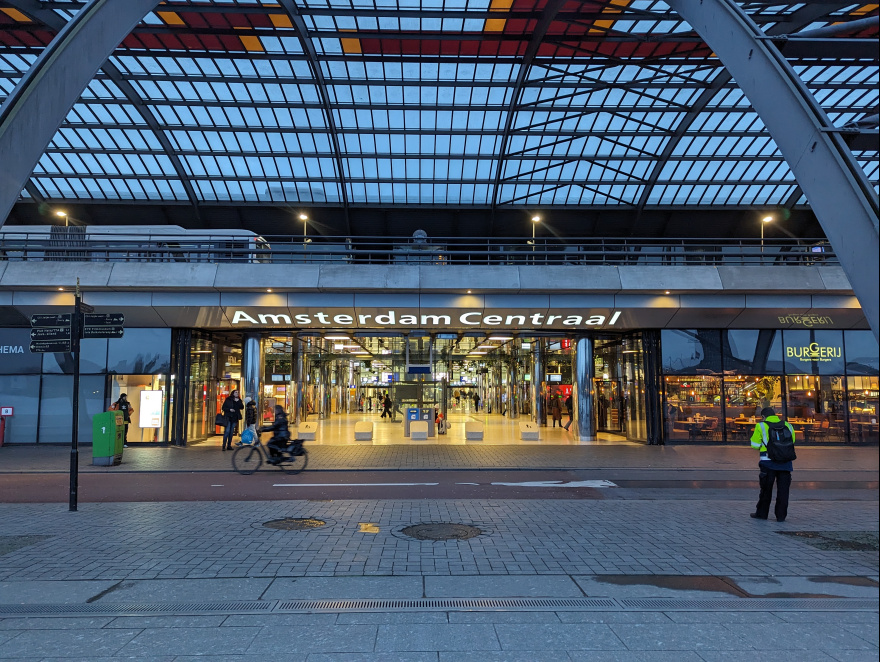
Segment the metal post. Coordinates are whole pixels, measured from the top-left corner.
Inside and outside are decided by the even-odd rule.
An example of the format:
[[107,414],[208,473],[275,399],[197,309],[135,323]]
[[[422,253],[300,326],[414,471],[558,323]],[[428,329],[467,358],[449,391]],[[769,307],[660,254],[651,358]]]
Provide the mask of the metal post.
[[507,410],[509,419],[518,418],[519,414],[518,391],[519,386],[518,383],[519,378],[518,361],[515,347],[513,357],[509,364],[507,390],[508,394]]
[[292,347],[296,354],[295,359],[295,365],[292,385],[294,392],[292,403],[294,412],[294,422],[297,427],[305,420],[304,411],[304,392],[305,384],[304,355],[303,343],[295,335],[292,339]]
[[73,375],[72,418],[73,419],[70,458],[70,480],[69,511],[73,512],[77,511],[78,491],[78,440],[79,406],[80,360],[81,298],[79,286],[79,278],[77,278],[74,303],[74,312],[71,322],[71,349],[74,356]]
[[262,359],[261,345],[259,333],[246,333],[243,338],[242,357],[242,397],[249,396],[257,404],[260,394],[259,390],[260,386],[260,382]]
[[547,425],[543,390],[542,386],[544,378],[543,353],[543,338],[534,338],[532,348],[533,362],[531,391],[532,395],[532,412],[535,422],[539,425]]
[[596,436],[593,411],[593,382],[594,378],[593,341],[591,337],[578,337],[575,342],[575,350],[572,365],[572,375],[573,393],[572,398],[574,409],[574,426],[579,440],[584,441],[595,440]]

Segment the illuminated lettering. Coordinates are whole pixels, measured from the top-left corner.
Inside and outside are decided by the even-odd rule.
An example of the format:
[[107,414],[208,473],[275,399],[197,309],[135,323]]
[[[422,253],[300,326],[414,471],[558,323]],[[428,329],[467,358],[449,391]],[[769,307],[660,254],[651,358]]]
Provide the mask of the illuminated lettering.
[[422,315],[421,319],[424,326],[430,325],[439,326],[447,326],[451,324],[451,320],[450,316],[444,315]]
[[400,324],[413,325],[418,325],[418,318],[413,315],[405,314],[407,315],[401,315],[399,321]]
[[245,311],[235,311],[232,321],[232,324],[237,324],[243,322],[247,322],[253,324],[258,324],[259,322],[255,319],[251,317],[244,312]]
[[368,318],[372,317],[372,315],[368,314],[358,314],[359,322],[361,325],[365,325]]
[[312,324],[312,319],[308,315],[304,314],[296,314],[295,317],[296,322],[301,325],[308,325]]
[[377,315],[375,318],[376,324],[383,325],[393,325],[396,323],[395,316],[395,311],[389,311],[387,315]]
[[582,317],[578,315],[569,316],[563,321],[563,325],[573,326],[581,324],[582,320]]
[[542,323],[541,320],[544,316],[542,313],[535,313],[530,316],[532,323],[536,325],[540,325]]
[[351,325],[354,321],[352,316],[339,314],[341,315],[336,315],[333,319],[335,324],[346,325]]
[[585,325],[600,325],[604,324],[605,320],[605,316],[601,315],[594,315],[589,318],[585,321]]
[[329,318],[327,314],[322,312],[316,312],[315,315],[318,319],[318,321],[322,324],[329,324]]
[[506,318],[505,325],[525,325],[526,316],[522,315],[510,315]]
[[609,325],[614,325],[617,320],[621,314],[620,311],[616,311],[612,316],[609,322]]
[[270,319],[274,325],[282,324],[291,325],[291,320],[289,316],[285,314],[259,314],[258,316],[262,324],[268,324]]
[[465,313],[460,316],[459,320],[462,324],[467,325],[477,325],[481,322],[477,321],[470,321],[470,317],[475,315],[479,316],[481,314],[478,312],[468,312],[470,313]]
[[489,315],[483,318],[483,322],[488,325],[500,325],[503,318],[499,315]]

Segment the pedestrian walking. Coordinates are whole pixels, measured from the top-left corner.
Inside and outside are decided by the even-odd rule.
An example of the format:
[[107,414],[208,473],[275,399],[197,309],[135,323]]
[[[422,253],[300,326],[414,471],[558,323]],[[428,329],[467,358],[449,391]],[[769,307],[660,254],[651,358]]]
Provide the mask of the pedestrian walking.
[[562,418],[562,405],[559,394],[555,394],[551,397],[550,412],[553,423],[553,428],[557,428],[557,422],[561,428],[562,426],[561,420]]
[[760,493],[755,512],[750,513],[750,517],[764,520],[768,519],[773,493],[774,482],[777,490],[774,513],[778,522],[786,521],[793,467],[792,462],[797,457],[794,451],[795,431],[791,424],[780,419],[772,407],[766,407],[760,412],[764,420],[756,425],[751,438],[751,446],[759,451],[759,477]]
[[382,413],[381,418],[385,418],[392,419],[392,401],[389,394],[386,392],[383,399],[382,403],[383,409]]
[[573,421],[573,401],[572,396],[570,393],[565,399],[564,404],[567,411],[568,420],[564,427],[565,430],[568,431]]
[[478,393],[474,391],[473,398],[474,408],[475,412],[479,412],[480,402],[480,397]]
[[225,400],[221,408],[222,413],[226,419],[225,423],[222,446],[222,451],[232,450],[232,439],[237,428],[238,422],[242,420],[242,412],[244,409],[244,404],[239,395],[238,389],[234,389]]

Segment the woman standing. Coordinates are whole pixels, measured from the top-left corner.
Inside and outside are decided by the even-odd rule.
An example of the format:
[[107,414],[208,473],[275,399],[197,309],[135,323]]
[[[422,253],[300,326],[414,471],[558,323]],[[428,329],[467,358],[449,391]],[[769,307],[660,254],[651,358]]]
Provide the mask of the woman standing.
[[232,450],[232,440],[237,424],[242,418],[242,412],[244,408],[244,404],[240,398],[238,389],[234,389],[224,402],[221,410],[226,419],[226,423],[224,431],[222,449],[223,451]]
[[128,402],[126,393],[122,393],[111,409],[123,412],[124,422],[124,434],[123,432],[124,447],[128,447],[127,442],[127,437],[131,420],[131,416],[134,414],[134,410],[130,403]]

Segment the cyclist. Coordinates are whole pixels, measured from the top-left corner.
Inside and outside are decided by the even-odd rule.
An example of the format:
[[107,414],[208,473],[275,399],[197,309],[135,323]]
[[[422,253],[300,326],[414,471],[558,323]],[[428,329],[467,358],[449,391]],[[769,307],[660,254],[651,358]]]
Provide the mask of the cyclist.
[[290,443],[290,436],[287,415],[281,405],[275,405],[275,417],[272,425],[261,427],[259,432],[273,432],[273,436],[266,445],[269,452],[269,457],[268,462],[271,464],[277,464],[281,461],[283,452],[286,451]]

